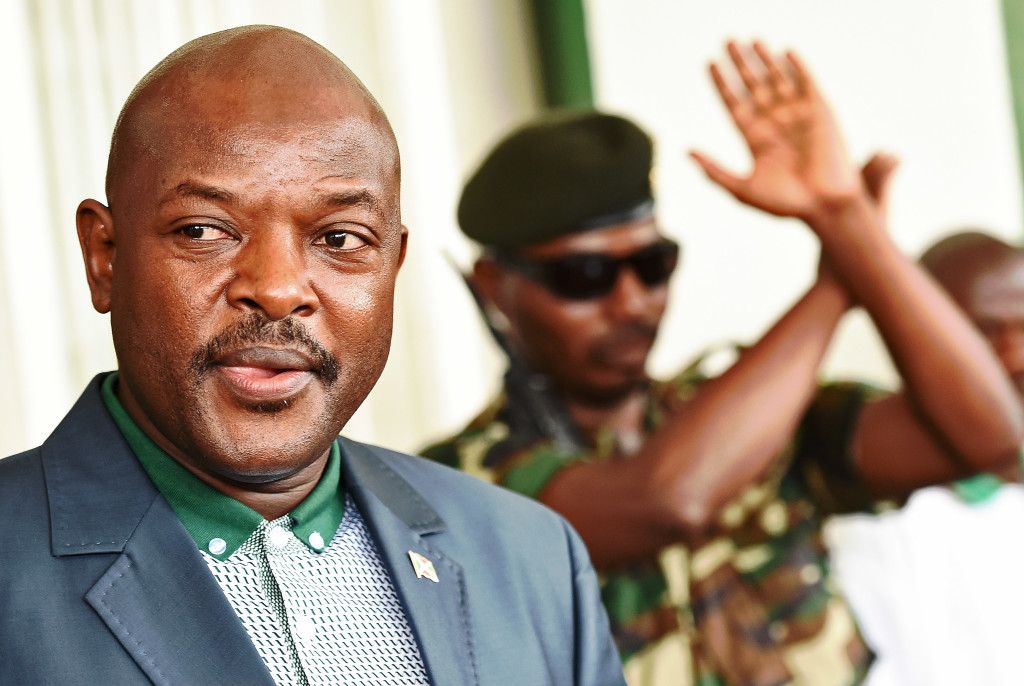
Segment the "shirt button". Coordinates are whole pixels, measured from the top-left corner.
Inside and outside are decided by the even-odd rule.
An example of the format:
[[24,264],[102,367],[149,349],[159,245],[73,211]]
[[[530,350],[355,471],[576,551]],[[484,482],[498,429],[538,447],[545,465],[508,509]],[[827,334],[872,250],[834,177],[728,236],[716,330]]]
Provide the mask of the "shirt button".
[[315,531],[309,536],[309,542],[312,547],[318,550],[324,549],[324,540],[322,536],[319,532]]
[[315,621],[307,615],[300,615],[296,618],[294,630],[296,634],[301,640],[310,641],[315,638],[317,631]]
[[226,540],[219,538],[213,538],[208,545],[209,552],[214,555],[222,555],[226,550]]
[[290,536],[288,531],[279,527],[274,527],[269,533],[270,543],[277,548],[282,549],[287,546]]

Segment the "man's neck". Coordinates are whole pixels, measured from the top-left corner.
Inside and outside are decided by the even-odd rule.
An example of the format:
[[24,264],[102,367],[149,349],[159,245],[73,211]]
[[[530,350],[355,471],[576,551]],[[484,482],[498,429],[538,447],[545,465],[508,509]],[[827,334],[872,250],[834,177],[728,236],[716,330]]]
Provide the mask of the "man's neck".
[[123,408],[142,431],[169,456],[213,488],[253,509],[269,521],[287,514],[306,498],[316,485],[324,471],[330,452],[329,448],[312,462],[293,474],[264,483],[251,483],[233,479],[204,468],[172,442],[153,424],[134,398],[126,384],[118,383],[115,393]]
[[634,452],[643,434],[648,395],[646,389],[639,388],[625,395],[619,402],[596,404],[570,399],[566,399],[566,405],[571,416],[578,427],[591,443],[595,442],[599,434],[610,431],[615,438],[617,452],[628,453]]

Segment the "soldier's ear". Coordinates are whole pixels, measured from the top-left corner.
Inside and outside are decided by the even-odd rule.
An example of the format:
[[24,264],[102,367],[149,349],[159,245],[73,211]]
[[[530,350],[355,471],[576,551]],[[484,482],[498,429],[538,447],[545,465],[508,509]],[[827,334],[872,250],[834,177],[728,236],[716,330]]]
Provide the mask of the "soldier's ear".
[[466,278],[482,300],[487,315],[496,326],[503,323],[507,326],[508,299],[510,291],[510,282],[508,273],[494,260],[487,256],[482,256],[475,263],[472,271]]
[[485,302],[493,304],[500,295],[502,289],[500,283],[502,279],[502,269],[494,260],[487,256],[481,256],[474,264],[471,273],[466,276],[472,287]]

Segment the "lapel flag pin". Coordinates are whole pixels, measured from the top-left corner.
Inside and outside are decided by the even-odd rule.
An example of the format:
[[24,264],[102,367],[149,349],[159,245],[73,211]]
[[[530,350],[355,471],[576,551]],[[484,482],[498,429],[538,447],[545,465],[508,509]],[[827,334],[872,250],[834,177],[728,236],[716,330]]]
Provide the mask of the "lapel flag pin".
[[433,565],[430,560],[410,550],[408,554],[414,569],[417,578],[426,578],[436,583],[440,583]]

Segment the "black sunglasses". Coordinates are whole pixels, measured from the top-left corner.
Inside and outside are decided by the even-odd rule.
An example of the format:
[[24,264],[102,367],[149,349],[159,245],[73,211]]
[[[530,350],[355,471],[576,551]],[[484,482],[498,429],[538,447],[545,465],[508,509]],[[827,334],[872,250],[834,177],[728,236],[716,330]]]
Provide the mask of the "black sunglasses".
[[679,259],[679,244],[669,239],[664,239],[630,254],[618,257],[602,253],[582,252],[548,260],[535,260],[504,251],[496,251],[493,256],[497,262],[540,284],[556,296],[571,300],[585,300],[603,297],[612,291],[623,268],[628,266],[646,287],[654,287],[666,283],[676,267]]

